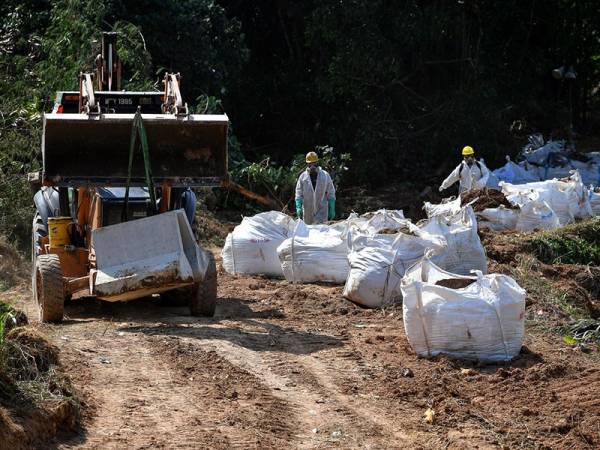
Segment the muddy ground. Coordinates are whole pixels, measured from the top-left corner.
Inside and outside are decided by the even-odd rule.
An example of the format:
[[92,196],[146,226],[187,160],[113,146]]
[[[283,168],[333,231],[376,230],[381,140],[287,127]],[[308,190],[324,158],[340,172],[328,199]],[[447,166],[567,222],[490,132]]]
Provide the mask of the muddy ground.
[[[402,309],[364,310],[341,298],[342,287],[291,284],[286,281],[228,275],[220,270],[218,307],[214,319],[190,318],[185,308],[168,307],[153,298],[124,304],[108,304],[89,299],[74,300],[67,305],[64,324],[39,326],[61,350],[61,359],[83,401],[82,425],[77,433],[64,434],[45,444],[44,448],[70,449],[241,448],[556,448],[585,449],[600,448],[600,367],[596,354],[585,354],[564,344],[559,336],[530,326],[521,356],[512,363],[482,366],[441,358],[426,360],[415,357],[403,332]],[[2,294],[16,300],[33,317],[36,310],[25,287]],[[431,424],[423,416],[428,407],[436,413]]]

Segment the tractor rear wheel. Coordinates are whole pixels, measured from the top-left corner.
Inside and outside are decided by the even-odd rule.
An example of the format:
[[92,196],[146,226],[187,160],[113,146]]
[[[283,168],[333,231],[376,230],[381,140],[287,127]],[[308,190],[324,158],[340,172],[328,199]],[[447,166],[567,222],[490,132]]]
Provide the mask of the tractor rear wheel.
[[45,254],[36,256],[35,273],[35,283],[34,290],[39,310],[39,317],[41,322],[59,322],[63,321],[64,309],[65,293],[63,281],[63,275],[58,255],[50,254]]
[[47,228],[38,212],[37,211],[33,219],[32,230],[32,244],[31,248],[32,264],[32,290],[34,298],[37,298],[36,289],[36,270],[37,272],[36,262],[38,255],[41,253],[42,239],[47,236]]
[[205,277],[203,281],[193,285],[190,300],[190,311],[192,316],[203,316],[210,317],[214,316],[216,307],[217,293],[217,274],[215,258],[211,252],[206,252],[209,261]]

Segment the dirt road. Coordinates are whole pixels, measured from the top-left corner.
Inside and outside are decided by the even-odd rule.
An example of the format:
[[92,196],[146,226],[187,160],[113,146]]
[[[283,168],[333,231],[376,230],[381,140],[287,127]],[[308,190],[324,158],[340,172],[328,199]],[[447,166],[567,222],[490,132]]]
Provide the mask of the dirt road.
[[[191,318],[185,308],[162,306],[152,299],[123,304],[104,304],[91,299],[73,301],[67,306],[65,323],[41,327],[61,349],[62,360],[84,400],[83,428],[77,435],[58,438],[50,446],[59,449],[226,448],[597,448],[600,444],[600,372],[596,361],[561,344],[558,336],[529,334],[521,358],[509,364],[479,367],[446,359],[422,360],[413,354],[404,335],[400,308],[383,311],[361,309],[341,298],[341,287],[292,285],[284,281],[245,277],[232,277],[220,271],[218,310],[214,319]],[[429,407],[435,411],[434,423],[427,423],[422,415]],[[33,306],[28,299],[27,308],[32,313]]]

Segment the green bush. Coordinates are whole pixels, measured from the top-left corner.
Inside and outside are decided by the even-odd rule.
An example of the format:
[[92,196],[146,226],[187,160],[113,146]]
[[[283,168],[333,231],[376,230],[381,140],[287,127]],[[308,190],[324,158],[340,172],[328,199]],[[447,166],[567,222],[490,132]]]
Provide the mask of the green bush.
[[[295,197],[295,188],[298,177],[306,168],[305,154],[296,154],[289,165],[279,165],[266,156],[259,163],[241,163],[232,173],[233,179],[253,191],[270,197],[277,200],[284,208],[289,206]],[[321,167],[329,172],[336,187],[343,183],[345,174],[348,169],[348,164],[351,159],[350,153],[336,154],[333,148],[329,146],[316,146],[315,150],[319,156],[319,163]]]

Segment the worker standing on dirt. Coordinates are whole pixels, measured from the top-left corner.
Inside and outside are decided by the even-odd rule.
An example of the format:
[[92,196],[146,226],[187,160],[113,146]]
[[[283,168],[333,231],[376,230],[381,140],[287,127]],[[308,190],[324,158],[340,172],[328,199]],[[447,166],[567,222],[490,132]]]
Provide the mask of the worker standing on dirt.
[[316,153],[312,151],[306,154],[307,169],[299,176],[296,187],[295,199],[297,216],[302,219],[307,224],[315,224],[322,223],[335,218],[335,189],[330,175],[318,165],[318,157]]
[[459,194],[475,189],[479,189],[486,186],[489,176],[489,171],[483,162],[475,160],[475,154],[474,149],[470,146],[465,146],[462,151],[463,160],[442,183],[439,189],[440,192],[452,186],[455,182],[460,181],[459,190]]

